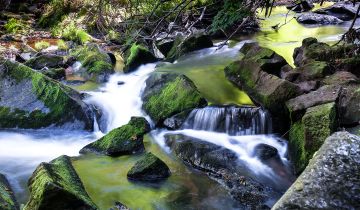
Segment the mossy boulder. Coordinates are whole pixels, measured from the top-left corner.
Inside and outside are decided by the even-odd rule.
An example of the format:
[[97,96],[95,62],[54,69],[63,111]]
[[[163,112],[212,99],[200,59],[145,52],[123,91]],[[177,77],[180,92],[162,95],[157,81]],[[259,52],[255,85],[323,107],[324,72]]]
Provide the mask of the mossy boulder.
[[146,133],[150,131],[150,127],[148,123],[145,118],[139,117],[132,117],[128,124],[115,129],[111,131],[106,135],[98,140],[85,146],[85,147],[80,150],[80,153],[84,154],[85,153],[96,153],[108,155],[113,156],[127,155],[142,151],[144,150],[143,137]]
[[55,80],[58,80],[65,79],[66,75],[66,71],[65,68],[45,68],[39,71],[41,72],[41,73]]
[[5,60],[0,63],[0,128],[40,128],[52,126],[58,127],[80,129],[86,129],[91,130],[93,127],[93,115],[92,108],[83,102],[80,93],[26,66],[16,62]]
[[303,66],[296,68],[295,68],[293,73],[298,73],[298,75],[295,80],[295,82],[309,81],[312,80],[320,80],[326,76],[326,75],[330,74],[332,70],[330,66],[327,62],[321,61],[311,61],[308,63],[303,65]]
[[135,164],[130,170],[127,174],[127,177],[132,180],[145,181],[151,181],[162,180],[170,176],[171,174],[169,167],[160,159],[151,153],[150,152],[146,154],[138,161]]
[[290,155],[292,160],[294,164],[296,173],[299,174],[305,168],[315,152],[319,149],[327,137],[331,135],[335,130],[337,126],[336,110],[335,103],[331,102],[326,104],[316,106],[308,108],[302,119],[292,124],[289,134],[289,143]]
[[125,59],[125,66],[123,70],[126,74],[135,70],[141,65],[149,63],[156,62],[157,58],[153,55],[149,49],[142,44],[140,44],[134,43],[126,54]]
[[186,77],[187,76],[171,73],[153,73],[146,81],[146,87],[144,91],[142,96],[143,102],[142,106],[145,111],[152,119],[157,125],[161,124],[164,120],[174,115],[183,111],[199,107],[207,104],[205,99],[201,95],[191,80]]
[[106,82],[111,74],[114,73],[114,64],[108,54],[100,49],[96,44],[89,44],[78,48],[70,54],[75,57],[82,64],[82,68],[76,73],[88,80],[91,80],[97,82]]
[[171,49],[167,54],[166,56],[166,60],[170,62],[174,61],[183,55],[187,54],[187,53],[205,48],[213,47],[213,43],[209,35],[207,35],[203,33],[196,33],[187,37],[177,36]]
[[359,84],[360,82],[359,78],[353,74],[349,72],[345,71],[338,71],[333,74],[328,76],[324,78],[321,82],[324,85],[345,85],[351,83],[355,83]]
[[311,160],[309,164],[304,171],[295,182],[272,208],[273,210],[294,209],[359,209],[360,192],[360,166],[359,162],[360,158],[360,137],[346,132],[337,132],[325,140],[325,142]]
[[46,210],[50,209],[55,210],[62,210],[66,209],[71,210],[80,210],[78,209],[94,210],[98,209],[87,193],[78,175],[72,165],[70,158],[67,156],[61,156],[48,163],[42,163],[38,166],[29,180],[30,197],[28,203],[25,205],[24,210]]
[[3,210],[19,210],[19,206],[16,200],[13,192],[8,181],[4,175],[0,174],[0,209]]
[[267,48],[261,47],[256,43],[254,42],[252,43],[245,43],[243,47],[240,50],[241,55],[244,60],[251,60],[261,65],[260,68],[264,71],[270,74],[272,74],[280,77],[281,68],[287,64],[286,60],[281,56],[276,53],[272,50]]
[[273,115],[273,120],[277,123],[273,123],[275,132],[281,132],[287,129],[289,120],[285,103],[286,101],[301,94],[302,92],[298,86],[288,81],[271,74],[269,74],[261,69],[261,63],[255,61],[250,59],[244,59],[242,60],[233,62],[225,68],[225,74],[228,80],[229,80],[248,94],[254,102],[261,105],[270,111]]
[[42,55],[32,58],[24,63],[25,65],[37,70],[40,70],[46,67],[49,68],[56,68],[63,67],[65,63],[65,61],[64,57],[56,55],[50,54],[46,54]]
[[331,47],[327,44],[319,42],[318,42],[316,38],[307,38],[302,41],[302,46],[297,48],[295,48],[293,56],[294,58],[294,62],[296,66],[301,66],[305,64],[314,60],[319,61],[328,61],[332,58],[329,55],[331,51]]

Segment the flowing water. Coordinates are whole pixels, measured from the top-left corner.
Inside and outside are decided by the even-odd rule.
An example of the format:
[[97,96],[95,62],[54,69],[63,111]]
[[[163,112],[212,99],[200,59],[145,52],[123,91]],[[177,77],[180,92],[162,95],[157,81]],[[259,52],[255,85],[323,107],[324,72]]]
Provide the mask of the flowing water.
[[[288,186],[292,179],[287,170],[289,164],[286,157],[287,145],[284,141],[275,136],[269,135],[258,135],[271,133],[271,126],[267,112],[259,108],[247,107],[241,108],[234,106],[211,106],[201,109],[196,109],[191,113],[182,130],[174,131],[157,130],[146,136],[144,141],[146,149],[154,153],[168,164],[172,172],[172,176],[164,182],[153,184],[144,184],[129,182],[126,178],[126,174],[129,169],[141,156],[135,155],[116,158],[89,155],[79,156],[73,159],[73,164],[90,195],[101,209],[107,209],[113,205],[115,201],[120,201],[134,209],[234,209],[239,208],[236,203],[219,184],[202,173],[185,166],[171,154],[164,140],[164,135],[185,135],[225,147],[235,152],[240,160],[245,162],[255,176],[273,185]],[[131,116],[145,116],[141,108],[142,103],[140,96],[144,86],[144,82],[151,72],[155,71],[176,72],[185,74],[193,81],[210,104],[217,105],[252,105],[250,98],[243,92],[234,86],[226,79],[223,71],[224,67],[240,56],[238,52],[244,43],[250,41],[257,41],[260,45],[271,48],[284,57],[292,64],[292,53],[294,48],[301,45],[301,39],[311,36],[330,43],[336,41],[348,26],[348,22],[341,25],[331,26],[304,26],[299,24],[293,19],[277,31],[272,30],[270,26],[277,22],[283,22],[287,12],[284,7],[276,7],[271,17],[261,22],[262,30],[254,36],[252,40],[242,41],[231,47],[226,46],[219,50],[215,47],[190,53],[172,64],[166,63],[155,69],[155,64],[149,64],[141,67],[133,73],[125,75],[121,73],[114,74],[107,83],[94,91],[87,91],[91,96],[86,102],[95,104],[101,108],[104,117],[98,121],[102,132],[98,131],[93,133],[81,131],[57,130],[21,130],[17,129],[0,131],[0,173],[7,175],[15,191],[20,203],[25,203],[27,198],[27,191],[26,182],[34,169],[41,161],[48,161],[63,154],[77,156],[80,149],[87,144],[97,139],[112,129],[127,123]],[[254,148],[260,144],[267,144],[277,149],[281,161],[271,165],[263,163],[254,153]],[[286,19],[290,19],[295,15],[290,12]]]

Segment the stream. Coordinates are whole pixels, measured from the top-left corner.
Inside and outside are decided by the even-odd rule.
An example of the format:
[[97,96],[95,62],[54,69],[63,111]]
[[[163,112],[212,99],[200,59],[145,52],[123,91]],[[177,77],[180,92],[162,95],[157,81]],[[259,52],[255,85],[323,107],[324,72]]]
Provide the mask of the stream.
[[[165,142],[165,135],[184,135],[222,146],[236,153],[240,161],[244,162],[253,175],[263,183],[279,187],[279,191],[284,191],[291,185],[293,178],[289,172],[290,163],[287,158],[287,142],[272,134],[269,122],[270,117],[265,112],[246,118],[238,123],[234,121],[238,115],[245,116],[247,113],[234,114],[234,110],[227,112],[209,106],[192,114],[188,124],[181,130],[174,131],[160,130],[154,130],[144,138],[145,148],[163,160],[169,167],[172,173],[169,179],[159,183],[151,184],[135,183],[128,180],[126,174],[136,161],[140,159],[141,155],[124,156],[115,158],[105,156],[85,155],[79,156],[79,150],[84,146],[96,140],[110,131],[127,123],[132,116],[144,116],[151,122],[150,118],[141,110],[141,94],[145,86],[145,81],[152,72],[175,72],[184,74],[192,80],[211,105],[253,105],[251,99],[243,92],[230,83],[225,77],[223,69],[227,65],[239,57],[239,51],[244,43],[255,41],[262,46],[272,49],[282,56],[291,64],[293,63],[292,55],[294,48],[300,46],[303,39],[310,36],[315,37],[324,42],[333,43],[346,31],[350,23],[347,22],[341,25],[321,26],[315,25],[307,26],[301,25],[293,19],[276,32],[270,29],[271,23],[284,21],[287,11],[285,7],[276,7],[269,18],[261,22],[262,30],[249,39],[240,41],[232,47],[226,46],[218,50],[216,46],[187,54],[173,63],[158,63],[143,65],[131,74],[116,73],[110,77],[109,81],[94,91],[85,91],[91,96],[85,101],[101,108],[103,115],[95,127],[101,127],[93,132],[73,130],[53,130],[49,129],[33,130],[10,129],[0,131],[0,172],[8,177],[20,203],[25,204],[28,196],[27,181],[33,171],[40,162],[46,162],[64,154],[74,157],[73,164],[90,196],[100,209],[109,209],[117,200],[133,209],[239,209],[239,205],[218,182],[210,178],[204,173],[186,166],[172,154]],[[255,147],[260,144],[268,144],[277,149],[280,157],[279,163],[271,166],[265,164],[252,155]],[[217,124],[223,116],[228,124],[222,130],[216,130]],[[271,206],[279,196],[274,196],[269,202]],[[295,15],[290,13],[286,19],[290,19]],[[125,82],[120,86],[118,82]]]

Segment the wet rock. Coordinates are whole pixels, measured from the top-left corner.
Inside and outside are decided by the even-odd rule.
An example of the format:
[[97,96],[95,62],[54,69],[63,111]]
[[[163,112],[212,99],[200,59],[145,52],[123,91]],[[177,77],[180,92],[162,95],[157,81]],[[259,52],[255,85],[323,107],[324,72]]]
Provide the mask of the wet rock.
[[348,84],[350,85],[343,86],[339,102],[340,115],[339,113],[340,123],[343,125],[353,125],[360,124],[360,84]]
[[161,53],[165,56],[169,53],[174,44],[175,40],[175,38],[166,38],[162,39],[156,41],[156,46]]
[[74,57],[80,62],[81,62],[81,66],[80,70],[75,73],[87,80],[91,80],[99,83],[106,82],[111,74],[114,73],[114,66],[111,58],[107,53],[103,51],[95,44],[88,44],[88,45],[80,47],[70,53]]
[[109,209],[110,210],[130,210],[130,208],[129,208],[120,202],[115,202],[115,206]]
[[297,83],[297,85],[300,89],[302,92],[307,93],[311,92],[312,91],[316,91],[314,90],[318,89],[320,82],[318,81],[305,81],[303,82]]
[[321,146],[327,137],[331,135],[335,130],[337,126],[337,116],[335,104],[334,102],[316,106],[308,108],[302,119],[292,124],[289,134],[289,143],[290,155],[292,160],[294,164],[295,170],[297,174],[301,172],[306,166],[313,155]]
[[276,148],[266,144],[260,144],[256,146],[254,150],[254,155],[259,158],[259,159],[264,161],[269,159],[274,158],[278,156],[278,152]]
[[297,48],[295,48],[293,56],[294,58],[294,62],[296,66],[301,66],[305,64],[314,60],[319,61],[327,61],[332,57],[328,55],[331,50],[330,46],[324,43],[318,42],[316,38],[307,38],[302,41],[302,46]]
[[314,4],[306,0],[304,1],[300,1],[300,3],[296,3],[286,6],[286,8],[293,11],[298,13],[302,12],[306,12],[310,10],[314,7]]
[[167,128],[172,130],[176,130],[181,128],[183,124],[186,120],[191,111],[189,109],[188,111],[184,111],[171,117],[164,120],[163,125]]
[[143,181],[154,181],[161,180],[165,179],[171,175],[170,169],[168,167],[164,162],[157,157],[151,153],[150,152],[146,154],[138,161],[135,164],[130,170],[127,174],[127,177],[132,180]]
[[120,85],[124,85],[126,83],[123,81],[118,81],[117,84]]
[[64,57],[52,54],[46,54],[42,55],[32,58],[24,63],[27,66],[34,69],[40,70],[44,68],[56,68],[63,67],[65,63],[65,61]]
[[175,40],[173,45],[171,49],[167,54],[166,56],[166,60],[172,62],[179,58],[181,56],[193,51],[199,50],[204,48],[208,48],[213,46],[213,43],[209,35],[207,35],[203,33],[196,33],[188,37],[183,38],[185,37],[178,36]]
[[210,176],[225,186],[233,197],[241,203],[243,209],[247,209],[258,208],[263,209],[263,208],[267,209],[270,207],[266,207],[265,202],[270,196],[276,196],[277,193],[270,188],[264,186],[251,178],[250,172],[245,165],[240,162],[237,156],[233,151],[211,143],[202,140],[181,135],[170,136],[166,136],[167,142],[177,157],[184,161],[187,164],[197,169],[207,173]]
[[8,181],[4,175],[0,174],[0,209],[3,210],[18,210],[20,209],[18,204],[15,198],[14,194]]
[[49,209],[56,210],[62,210],[66,209],[71,210],[77,210],[81,209],[94,210],[98,209],[85,190],[83,185],[80,179],[72,165],[69,156],[61,156],[48,163],[41,163],[34,172],[29,181],[30,197],[28,203],[25,205],[24,210],[45,210]]
[[125,59],[125,66],[123,70],[126,73],[128,73],[136,70],[140,65],[155,62],[157,61],[157,59],[150,51],[147,47],[141,44],[134,43],[126,54]]
[[346,71],[338,71],[333,74],[326,77],[322,80],[322,84],[327,85],[343,85],[351,83],[360,83],[360,81],[358,77],[351,73]]
[[337,132],[325,140],[324,143],[312,159],[304,171],[295,182],[275,205],[273,208],[274,210],[287,209],[359,209],[360,205],[358,201],[360,200],[360,179],[358,175],[360,174],[360,167],[359,163],[360,155],[360,137],[344,132]]
[[150,131],[150,126],[145,118],[139,117],[132,117],[128,124],[115,129],[109,132],[108,134],[96,141],[87,145],[79,151],[81,154],[90,153],[96,153],[103,154],[111,156],[116,156],[127,155],[142,151],[144,150],[143,137],[146,133]]
[[298,120],[305,112],[307,108],[331,102],[337,102],[341,92],[341,87],[337,86],[323,86],[317,90],[297,97],[290,100],[286,102],[286,105],[291,115],[292,120]]
[[302,92],[298,86],[288,81],[271,74],[269,74],[261,70],[261,65],[257,62],[247,59],[234,62],[225,68],[225,74],[228,79],[247,93],[252,99],[256,103],[261,105],[270,111],[273,115],[273,120],[278,123],[273,123],[275,132],[283,132],[288,126],[287,124],[289,121],[285,104],[286,101],[301,94]]
[[296,19],[299,23],[306,24],[319,24],[323,25],[334,24],[339,24],[343,22],[343,21],[336,17],[328,15],[313,13],[305,13],[307,14],[303,14],[296,18]]
[[40,72],[45,75],[55,80],[58,80],[65,79],[66,75],[66,70],[63,68],[44,68],[39,71]]
[[359,3],[356,3],[354,6],[353,2],[349,1],[346,1],[342,2],[338,2],[331,6],[326,8],[319,9],[313,12],[320,14],[324,14],[333,16],[338,18],[344,21],[348,21],[353,19],[356,13]]
[[277,75],[275,76],[280,76],[281,68],[287,64],[286,60],[281,56],[274,52],[274,51],[267,48],[260,47],[257,43],[245,43],[243,47],[241,48],[240,52],[244,55],[243,59],[252,60],[255,62],[260,63],[261,67],[262,70],[270,74]]
[[142,107],[146,112],[152,119],[158,125],[168,118],[174,115],[183,111],[195,108],[206,105],[206,101],[201,95],[191,80],[186,77],[187,76],[171,73],[153,73],[146,81],[146,87],[142,95],[143,103]]
[[91,130],[93,127],[93,108],[83,102],[80,93],[40,73],[35,71],[24,65],[6,60],[0,64],[0,128],[41,128],[50,126],[77,129],[86,129]]

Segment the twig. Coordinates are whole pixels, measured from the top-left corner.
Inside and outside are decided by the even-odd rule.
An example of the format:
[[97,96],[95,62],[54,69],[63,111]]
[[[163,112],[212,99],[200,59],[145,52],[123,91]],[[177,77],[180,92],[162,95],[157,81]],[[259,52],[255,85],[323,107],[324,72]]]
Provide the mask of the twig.
[[227,44],[227,43],[240,29],[241,28],[245,25],[245,24],[250,18],[251,17],[246,17],[242,22],[232,34],[228,37],[227,38],[216,50],[220,50],[223,46]]

